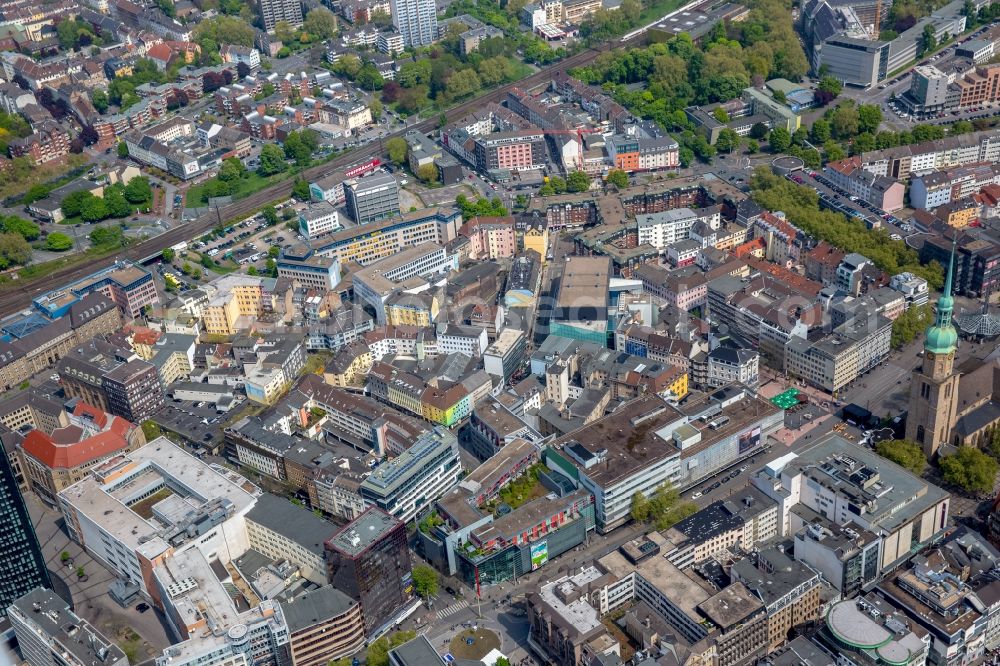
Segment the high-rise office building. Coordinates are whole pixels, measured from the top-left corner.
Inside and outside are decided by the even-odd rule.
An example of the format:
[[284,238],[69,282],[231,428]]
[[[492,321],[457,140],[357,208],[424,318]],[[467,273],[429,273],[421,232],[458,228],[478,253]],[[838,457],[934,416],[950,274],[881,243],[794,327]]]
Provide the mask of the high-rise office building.
[[375,507],[371,507],[325,543],[327,559],[328,578],[339,589],[360,602],[368,636],[392,620],[397,612],[412,598],[412,578],[405,523]]
[[109,412],[137,424],[149,418],[163,406],[164,398],[160,380],[154,365],[145,361],[135,359],[119,366],[102,377],[102,385],[107,398]]
[[432,44],[438,38],[438,25],[436,13],[436,5],[434,0],[392,0],[391,7],[394,25],[402,36],[405,46],[410,47],[424,46]]
[[49,577],[39,543],[35,534],[25,502],[18,488],[8,457],[3,454],[0,458],[0,545],[0,613],[4,614],[14,601],[38,587],[51,587]]
[[344,184],[348,214],[359,224],[365,224],[400,214],[399,193],[398,185],[393,175],[382,173],[376,173],[360,178],[347,180]]
[[269,32],[273,30],[276,24],[281,21],[285,21],[293,27],[299,27],[303,22],[302,6],[300,0],[259,0],[260,11],[265,30]]

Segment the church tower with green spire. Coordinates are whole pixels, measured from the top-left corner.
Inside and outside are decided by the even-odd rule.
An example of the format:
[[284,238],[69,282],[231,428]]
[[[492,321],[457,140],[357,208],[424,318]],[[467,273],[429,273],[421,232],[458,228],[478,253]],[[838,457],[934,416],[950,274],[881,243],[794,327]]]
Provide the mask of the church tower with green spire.
[[936,305],[935,320],[925,333],[924,353],[922,366],[913,371],[905,437],[921,445],[926,456],[932,457],[942,445],[948,442],[956,417],[959,375],[954,372],[954,361],[958,338],[957,330],[952,322],[954,306],[954,300],[952,292],[955,248],[954,242],[942,294]]

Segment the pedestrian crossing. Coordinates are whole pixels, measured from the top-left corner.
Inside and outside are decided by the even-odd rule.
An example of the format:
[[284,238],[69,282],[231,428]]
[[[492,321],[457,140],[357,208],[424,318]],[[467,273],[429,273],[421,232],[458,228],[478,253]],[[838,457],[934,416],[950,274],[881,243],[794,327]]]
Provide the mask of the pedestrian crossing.
[[466,599],[444,609],[437,612],[438,619],[443,619],[460,611],[468,607],[469,603]]

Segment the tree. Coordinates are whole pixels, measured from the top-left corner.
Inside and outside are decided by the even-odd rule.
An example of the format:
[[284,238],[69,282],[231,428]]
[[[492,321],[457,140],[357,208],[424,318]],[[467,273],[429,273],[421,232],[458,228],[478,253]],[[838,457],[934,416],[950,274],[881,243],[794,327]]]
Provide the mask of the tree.
[[368,62],[363,65],[356,79],[356,84],[365,90],[372,91],[381,90],[384,84],[384,79],[376,66],[372,63]]
[[945,482],[959,487],[969,492],[980,494],[992,491],[998,469],[997,461],[977,448],[969,446],[959,446],[955,454],[941,457],[939,463],[942,473],[942,477]]
[[772,151],[776,153],[783,152],[788,149],[791,144],[791,136],[787,129],[781,127],[777,127],[770,132],[769,139],[769,144]]
[[126,158],[129,156],[127,144],[123,140],[117,144],[117,154],[119,158]]
[[729,122],[730,120],[729,114],[727,112],[724,108],[720,106],[715,108],[712,113],[713,117],[719,122],[724,124]]
[[830,124],[827,120],[820,118],[815,121],[810,129],[809,137],[812,142],[821,144],[826,142],[831,138],[832,132]]
[[105,219],[108,215],[108,210],[103,198],[92,196],[84,201],[80,209],[80,216],[83,221],[88,222],[96,222]]
[[407,158],[408,146],[405,140],[401,137],[393,137],[384,142],[388,153],[389,159],[397,165],[401,165],[405,163]]
[[473,94],[481,88],[481,81],[475,71],[471,69],[464,69],[453,73],[447,80],[447,86],[446,93],[452,99],[459,99]]
[[130,203],[137,204],[146,203],[152,199],[152,191],[148,177],[141,176],[137,176],[130,179],[125,187],[124,192],[125,197]]
[[311,195],[308,181],[297,177],[293,183],[292,192],[293,197],[302,202],[310,201]]
[[817,89],[823,92],[830,94],[832,99],[840,95],[842,91],[842,82],[831,76],[823,76],[820,80],[817,86]]
[[284,160],[284,155],[283,150],[274,144],[268,143],[263,146],[259,158],[259,165],[256,173],[262,176],[270,176],[281,172],[285,170],[287,166]]
[[[110,188],[106,188],[103,200],[105,213],[105,217],[120,218],[126,217],[133,212],[133,207],[126,199],[121,185],[114,189]],[[82,217],[86,220],[86,214],[82,213]]]
[[74,217],[80,214],[83,206],[86,202],[95,197],[91,192],[84,190],[79,190],[71,193],[64,197],[61,203],[61,209],[65,217],[69,218]]
[[254,30],[246,21],[230,16],[219,15],[198,23],[193,32],[193,41],[201,45],[204,40],[210,40],[216,44],[229,44],[252,47],[254,42]]
[[846,140],[851,138],[857,134],[859,130],[858,121],[858,112],[856,108],[848,104],[842,104],[833,111],[830,119],[830,123],[833,137],[840,140]]
[[45,249],[50,251],[59,252],[65,251],[71,249],[73,246],[73,239],[68,235],[58,232],[51,232],[46,238]]
[[857,109],[857,125],[859,132],[875,133],[883,118],[881,110],[878,105],[866,104],[862,104]]
[[307,13],[303,23],[303,30],[311,36],[321,39],[328,39],[334,36],[337,31],[337,19],[330,10],[324,7],[318,7],[311,10]]
[[426,183],[434,183],[438,181],[439,175],[437,166],[433,163],[427,163],[429,164],[419,165],[416,176],[422,181]]
[[876,445],[875,450],[878,454],[892,461],[919,476],[924,471],[927,461],[920,446],[910,440],[885,440]]
[[159,425],[151,420],[148,419],[142,422],[141,427],[144,435],[147,442],[150,442],[162,435],[162,431]]
[[31,260],[31,247],[21,235],[9,233],[0,233],[0,269],[5,269],[13,265],[25,265]]
[[232,157],[224,159],[220,167],[217,177],[220,181],[228,183],[238,181],[245,175],[247,171],[244,165],[238,158]]
[[170,248],[165,248],[161,254],[162,260],[167,263],[171,263],[174,261],[176,254],[174,250]]
[[412,631],[401,631],[390,635],[381,637],[368,646],[365,666],[389,666],[389,659],[388,655],[389,651],[394,649],[416,637],[416,633]]
[[930,306],[926,304],[921,306],[911,306],[896,318],[892,324],[890,344],[895,349],[900,349],[921,334],[930,323],[932,316]]
[[628,174],[621,170],[613,169],[608,172],[606,178],[606,182],[620,188],[626,188],[630,185]]
[[262,211],[262,216],[269,226],[273,226],[278,224],[279,220],[278,215],[276,209],[272,206],[266,206]]
[[591,177],[582,171],[577,170],[570,173],[566,180],[566,187],[569,192],[583,192],[588,190],[591,184]]
[[937,41],[933,24],[929,23],[924,26],[918,45],[917,53],[919,58],[920,57],[933,50],[937,45]]
[[649,516],[650,509],[648,500],[643,493],[637,491],[631,498],[630,511],[630,515],[633,520],[637,522],[646,522]]
[[382,118],[383,112],[383,105],[381,101],[377,98],[373,98],[370,105],[370,109],[372,116],[373,120],[377,121]]
[[[53,189],[51,185],[40,183],[31,186],[23,196],[21,202],[26,205],[42,199],[46,198]],[[32,170],[34,167],[33,163],[31,163]]]
[[289,22],[284,20],[280,20],[274,26],[273,31],[277,39],[284,43],[292,42],[295,38],[295,33],[293,28]]
[[93,230],[89,235],[92,245],[99,247],[113,247],[120,246],[124,240],[122,229],[118,226],[108,226],[106,227],[99,227]]
[[21,235],[25,240],[30,241],[36,240],[40,235],[40,227],[31,221],[13,215],[0,217],[0,232],[9,233],[15,233]]
[[739,147],[741,140],[738,134],[732,129],[727,127],[722,129],[720,132],[716,142],[716,148],[720,151],[731,152]]
[[757,122],[752,125],[749,135],[752,138],[758,140],[763,140],[769,135],[769,131],[766,125],[760,122]]
[[92,104],[99,113],[105,113],[109,105],[108,95],[105,90],[97,88],[91,91],[90,95]]
[[412,568],[412,578],[415,592],[421,597],[426,599],[436,594],[439,587],[439,575],[437,571],[426,565],[419,565]]

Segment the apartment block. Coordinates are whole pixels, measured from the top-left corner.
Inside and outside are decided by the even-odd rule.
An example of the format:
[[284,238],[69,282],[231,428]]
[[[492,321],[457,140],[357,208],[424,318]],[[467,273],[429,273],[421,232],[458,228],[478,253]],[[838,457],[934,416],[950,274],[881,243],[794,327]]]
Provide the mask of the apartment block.
[[156,660],[157,666],[227,666],[231,664],[277,664],[285,662],[289,641],[289,630],[279,603],[264,599],[257,605],[246,610],[239,610],[203,552],[197,549],[189,549],[166,558],[152,570],[156,591],[154,597],[162,609],[173,640],[178,641],[163,650],[163,655]]
[[277,274],[279,278],[286,278],[298,283],[301,287],[316,289],[323,293],[333,289],[340,283],[341,271],[340,264],[335,258],[320,256],[310,247],[303,245],[293,246],[282,249],[276,261]]
[[462,472],[457,437],[446,429],[436,426],[433,431],[419,436],[412,446],[393,459],[382,463],[365,479],[360,488],[360,494],[369,505],[376,507],[404,522],[410,522],[434,501],[443,495],[457,483]]
[[327,583],[324,542],[332,537],[339,528],[334,524],[314,515],[310,510],[292,503],[283,497],[265,493],[258,497],[252,509],[246,514],[245,521],[250,547],[273,560],[290,562],[298,568],[299,573],[303,578],[319,585]]
[[119,365],[101,377],[101,385],[107,400],[108,412],[120,416],[133,423],[139,423],[151,417],[162,408],[164,401],[163,391],[155,366],[145,361],[135,359]]
[[403,249],[392,256],[372,263],[353,275],[353,285],[357,298],[374,309],[377,323],[384,325],[387,321],[385,303],[396,290],[411,287],[413,282],[420,284],[420,279],[438,274],[446,273],[455,267],[454,257],[450,257],[444,247],[431,243],[424,243]]
[[861,155],[861,165],[863,169],[876,175],[887,176],[900,180],[909,180],[911,176],[976,163],[995,163],[1000,160],[1000,139],[995,132],[985,131],[956,136],[912,145],[866,152]]

